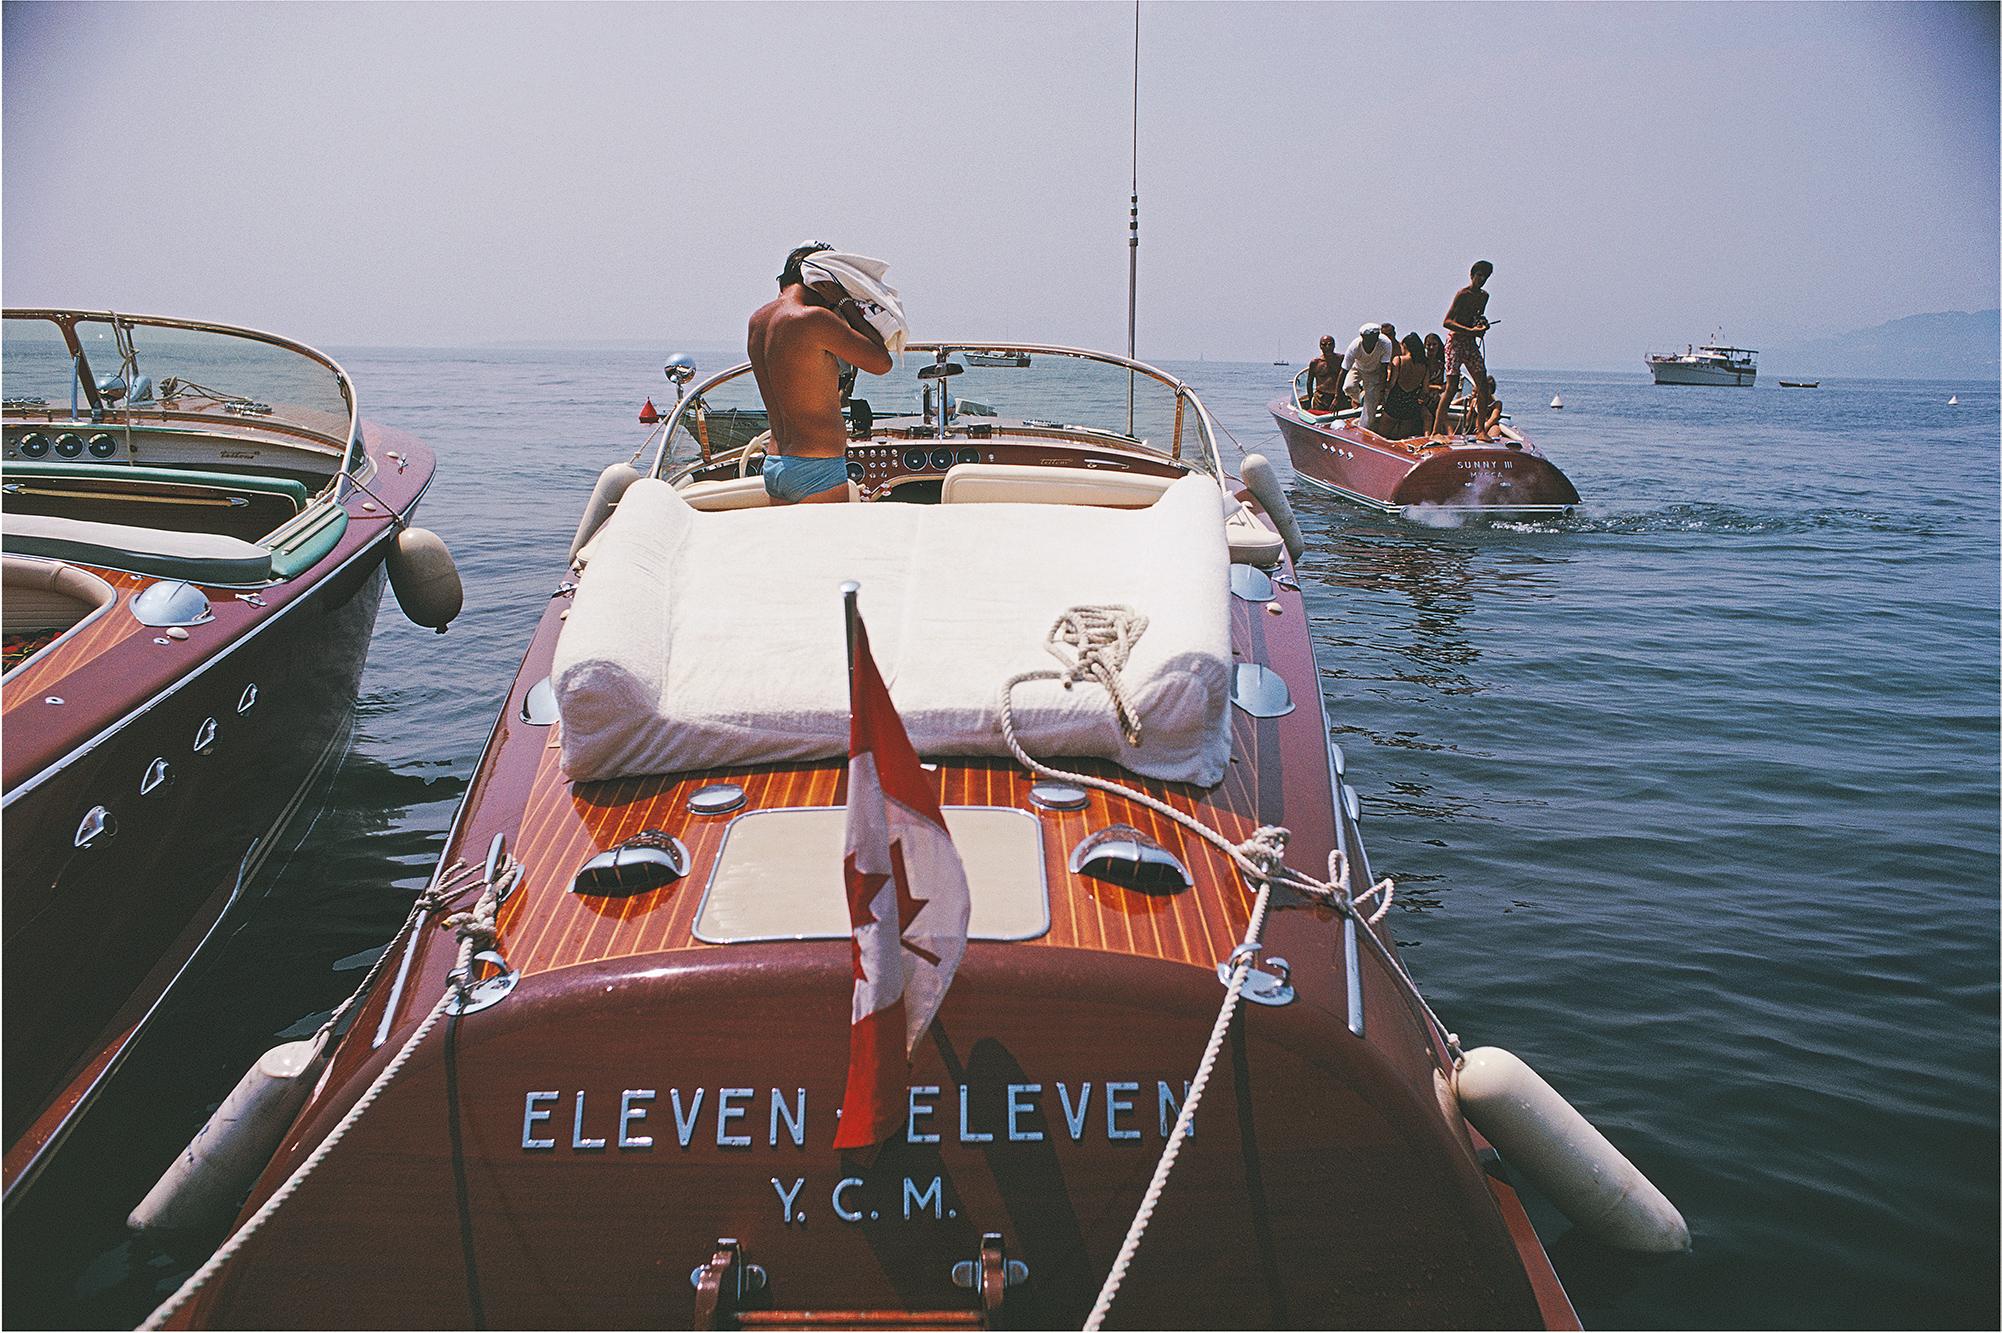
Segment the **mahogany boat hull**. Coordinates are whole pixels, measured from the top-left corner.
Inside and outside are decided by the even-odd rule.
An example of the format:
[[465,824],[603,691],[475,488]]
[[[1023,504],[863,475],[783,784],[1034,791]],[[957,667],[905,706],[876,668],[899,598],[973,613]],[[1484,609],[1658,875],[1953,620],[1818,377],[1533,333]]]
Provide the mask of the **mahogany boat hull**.
[[[839,871],[835,853],[778,864],[732,848],[751,820],[824,828],[847,802],[846,756],[571,781],[551,672],[580,581],[552,561],[551,591],[440,855],[438,873],[361,994],[350,1025],[237,1218],[228,1253],[169,1302],[168,1326],[1078,1327],[1092,1308],[1189,1090],[1226,993],[1219,971],[1251,932],[1257,894],[1231,855],[1161,811],[1198,821],[1228,847],[1283,825],[1286,863],[1317,876],[1338,862],[1373,883],[1328,722],[1302,591],[1277,542],[1259,542],[1216,595],[1228,622],[1230,761],[1214,787],[1142,778],[1105,759],[1054,761],[1126,787],[1052,792],[1014,758],[927,753],[923,777],[941,809],[1005,814],[1016,856],[984,892],[1031,905],[1029,927],[971,939],[939,1014],[913,1053],[901,1131],[863,1152],[832,1147],[848,1069],[856,958],[844,917],[808,923],[797,899],[772,929],[702,923],[706,902],[732,880],[825,903],[811,877]],[[1399,961],[1388,927],[1352,905],[1282,887],[1256,930],[1262,992],[1226,1028],[1215,1073],[1112,1316],[1115,1327],[1575,1327],[1575,1317],[1521,1208],[1451,1094],[1448,1042]],[[932,453],[869,442],[863,483],[876,497],[914,495]],[[1084,854],[1113,830],[1177,867],[1170,878],[1135,883]],[[1124,468],[1128,445],[1039,439],[1042,466]],[[674,852],[662,877],[607,886],[604,853],[637,845]],[[705,451],[680,482],[742,462]],[[474,968],[455,980],[466,921]]]
[[[429,483],[434,463],[427,448],[398,433],[371,426],[369,450],[377,455],[379,505],[356,491],[341,539],[313,566],[244,600],[233,588],[205,587],[215,618],[178,640],[137,624],[128,605],[153,577],[104,571],[118,601],[95,625],[11,675],[6,686],[5,932],[6,1198],[11,1209],[92,1098],[105,1087],[153,1012],[224,921],[347,736],[399,519],[408,519]],[[80,821],[96,807],[110,816],[105,832],[79,847]],[[378,451],[397,448],[401,467]],[[150,780],[161,760],[165,779]]]
[[[763,1309],[972,1311],[952,1271],[998,1231],[1032,1280],[1007,1298],[1007,1322],[1021,1328],[1079,1327],[1091,1305],[1174,1117],[1221,992],[1212,969],[1051,949],[973,944],[937,1024],[913,1060],[910,1135],[865,1153],[831,1148],[846,1068],[848,944],[835,941],[747,949],[729,965],[634,968],[611,960],[525,978],[507,1002],[424,1049],[400,1077],[395,1105],[368,1116],[287,1203],[314,1223],[254,1237],[196,1322],[215,1327],[293,1326],[310,1309],[349,1327],[469,1327],[468,1252],[485,1321],[509,1327],[700,1327],[689,1273],[727,1236],[768,1274]],[[1327,993],[1243,1025],[1229,1048],[1120,1298],[1119,1323],[1139,1327],[1541,1327],[1548,1318],[1468,1139],[1398,1057],[1352,1036]],[[440,1129],[454,1115],[467,1169],[465,1213]],[[298,1137],[310,1144],[346,1107],[328,1104]],[[1080,971],[1095,977],[1090,995],[1077,996]]]
[[[477,865],[497,832],[529,873],[502,908],[499,947],[517,978],[504,1003],[441,1026],[327,1160],[173,1321],[173,1327],[466,1326],[475,1316],[508,1327],[731,1327],[700,1310],[690,1274],[730,1237],[771,1282],[741,1323],[798,1309],[841,1326],[880,1312],[966,1324],[980,1309],[951,1274],[994,1231],[1032,1276],[1004,1305],[1008,1324],[1075,1328],[1084,1318],[1141,1194],[1223,993],[1214,967],[1246,925],[1242,898],[1220,919],[1191,894],[1145,898],[1065,872],[1070,848],[1105,819],[1131,819],[1211,877],[1233,873],[1206,846],[1138,807],[1035,812],[1023,771],[1003,760],[941,761],[940,804],[1017,805],[1042,822],[1052,883],[1069,895],[1040,940],[972,944],[937,1025],[916,1054],[911,1080],[920,1109],[903,1138],[863,1154],[830,1147],[846,1071],[850,945],[846,940],[707,946],[691,927],[729,818],[691,816],[688,794],[719,779],[744,783],[751,810],[840,805],[846,783],[839,763],[570,785],[549,728],[530,721],[532,691],[547,673],[569,596],[558,593],[530,644],[440,860]],[[1158,1327],[1576,1326],[1575,1315],[1501,1168],[1457,1113],[1440,1073],[1448,1057],[1401,975],[1335,912],[1294,903],[1267,918],[1266,951],[1295,959],[1296,1003],[1241,1019],[1121,1300],[1119,1322]],[[1314,863],[1355,830],[1342,815],[1319,697],[1278,718],[1234,717],[1234,775],[1214,792],[1141,784],[1239,837],[1258,822],[1286,822],[1298,864]],[[242,1225],[334,1128],[442,994],[455,949],[435,914],[402,935],[320,1088],[244,1207]],[[691,853],[685,880],[633,898],[598,901],[569,891],[575,866],[641,827],[672,831]],[[1280,581],[1269,606],[1234,600],[1232,633],[1245,658],[1314,681],[1301,593]]]
[[1285,400],[1275,400],[1269,407],[1288,448],[1294,474],[1307,484],[1377,510],[1395,512],[1417,507],[1486,512],[1561,512],[1579,504],[1579,496],[1571,481],[1526,438],[1487,445],[1458,436],[1449,443],[1384,439],[1348,420],[1319,420]]

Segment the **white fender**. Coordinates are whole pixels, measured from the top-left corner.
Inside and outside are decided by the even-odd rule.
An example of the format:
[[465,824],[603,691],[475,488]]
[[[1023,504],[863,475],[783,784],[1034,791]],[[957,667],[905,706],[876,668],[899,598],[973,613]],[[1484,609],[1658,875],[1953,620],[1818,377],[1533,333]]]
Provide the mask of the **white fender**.
[[442,539],[428,529],[407,526],[399,535],[387,560],[389,578],[398,602],[407,617],[416,624],[442,632],[463,607],[463,586],[454,561]]
[[328,1060],[323,1036],[279,1045],[260,1057],[131,1214],[127,1224],[136,1231],[219,1231],[233,1218],[290,1127]]
[[618,463],[606,467],[601,473],[588,500],[570,549],[570,558],[574,562],[579,552],[596,532],[618,503],[627,488],[642,475],[629,463]]
[[1244,456],[1240,466],[1240,477],[1266,514],[1271,518],[1285,544],[1290,557],[1297,563],[1305,550],[1304,539],[1277,475],[1269,461],[1262,454],[1252,453]]
[[1501,1048],[1485,1047],[1467,1052],[1454,1075],[1454,1089],[1466,1118],[1576,1225],[1603,1244],[1642,1252],[1676,1252],[1690,1248],[1688,1225],[1673,1204],[1585,1118],[1518,1057]]

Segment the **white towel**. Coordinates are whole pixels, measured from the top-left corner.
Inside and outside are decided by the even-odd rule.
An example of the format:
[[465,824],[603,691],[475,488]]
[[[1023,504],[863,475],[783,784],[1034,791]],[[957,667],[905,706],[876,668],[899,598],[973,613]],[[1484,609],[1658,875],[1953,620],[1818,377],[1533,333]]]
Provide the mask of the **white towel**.
[[908,325],[898,291],[887,283],[887,265],[884,261],[860,255],[835,251],[820,251],[804,258],[800,265],[804,281],[809,285],[830,281],[837,284],[858,303],[866,319],[883,339],[886,347],[895,356],[901,354],[907,339]]

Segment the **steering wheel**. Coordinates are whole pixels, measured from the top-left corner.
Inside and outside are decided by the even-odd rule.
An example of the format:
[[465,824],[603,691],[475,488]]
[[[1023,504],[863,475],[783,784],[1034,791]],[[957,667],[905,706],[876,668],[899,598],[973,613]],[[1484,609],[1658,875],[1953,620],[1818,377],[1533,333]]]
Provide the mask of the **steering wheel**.
[[740,479],[749,475],[748,466],[753,454],[767,454],[773,437],[771,431],[767,429],[751,439],[741,451],[737,470],[737,475]]

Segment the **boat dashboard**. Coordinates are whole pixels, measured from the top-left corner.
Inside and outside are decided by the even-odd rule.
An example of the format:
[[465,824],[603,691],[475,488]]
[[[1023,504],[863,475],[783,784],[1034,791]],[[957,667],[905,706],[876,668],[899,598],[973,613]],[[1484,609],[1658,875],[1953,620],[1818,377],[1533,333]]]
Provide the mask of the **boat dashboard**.
[[[857,498],[866,502],[940,503],[949,476],[966,477],[968,467],[1031,468],[1082,470],[1110,480],[1120,476],[1174,480],[1192,468],[1145,452],[1135,441],[1126,447],[1080,444],[1075,435],[1050,428],[1015,425],[983,427],[942,440],[929,433],[892,431],[849,442],[846,455],[847,476],[857,489]],[[685,471],[688,484],[725,483],[760,476],[765,459],[760,447],[746,445]]]

